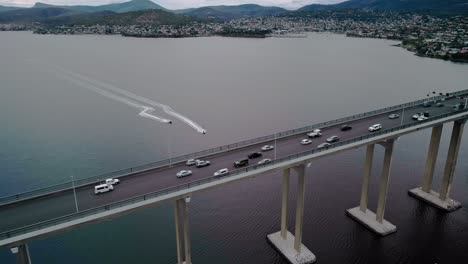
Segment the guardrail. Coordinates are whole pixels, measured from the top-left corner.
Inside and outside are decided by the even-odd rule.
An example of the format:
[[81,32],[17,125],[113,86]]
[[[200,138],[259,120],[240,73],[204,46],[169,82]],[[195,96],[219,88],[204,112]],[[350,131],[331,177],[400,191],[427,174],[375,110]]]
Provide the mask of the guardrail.
[[257,164],[232,171],[227,174],[220,177],[209,177],[184,184],[145,194],[124,200],[71,214],[37,223],[27,226],[1,233],[0,234],[0,240],[9,238],[42,229],[48,227],[78,219],[98,213],[107,211],[129,205],[133,204],[164,195],[219,180],[225,178],[232,177],[244,173],[277,164],[283,162],[288,161],[334,148],[372,138],[407,128],[420,125],[420,124],[451,116],[455,114],[464,113],[468,113],[468,108],[428,118],[427,120],[403,125],[388,129],[375,132],[362,136],[346,140],[332,144],[330,147],[321,149],[313,149],[274,160],[270,163],[266,164]]
[[[45,195],[56,192],[70,190],[73,184],[77,188],[96,183],[101,182],[107,178],[120,178],[136,174],[136,173],[146,171],[157,169],[183,162],[189,159],[205,157],[213,155],[218,153],[230,151],[251,145],[283,138],[299,134],[308,132],[314,129],[330,126],[350,121],[364,118],[380,114],[420,105],[429,99],[422,99],[416,101],[385,108],[338,119],[317,124],[294,129],[274,134],[227,145],[193,153],[155,162],[120,170],[94,176],[77,180],[73,183],[70,181],[55,185],[0,198],[0,206],[18,201],[24,200]],[[450,97],[462,95],[468,93],[468,89],[456,92],[450,93]],[[437,100],[448,97],[446,95],[432,97],[431,100]]]

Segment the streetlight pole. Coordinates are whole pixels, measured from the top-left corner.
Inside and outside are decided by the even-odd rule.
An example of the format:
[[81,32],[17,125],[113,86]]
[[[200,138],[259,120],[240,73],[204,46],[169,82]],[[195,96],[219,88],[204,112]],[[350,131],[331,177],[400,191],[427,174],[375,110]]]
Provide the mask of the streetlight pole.
[[76,210],[76,212],[79,212],[78,204],[77,199],[75,187],[74,181],[74,177],[75,176],[71,175],[72,185],[74,194],[74,198]]
[[405,107],[403,107],[402,113],[400,126],[404,125],[403,124],[404,119]]
[[274,145],[275,143],[274,150],[274,158],[276,161],[277,155],[276,157],[277,152],[276,147],[277,149],[277,144],[276,133],[274,133]]

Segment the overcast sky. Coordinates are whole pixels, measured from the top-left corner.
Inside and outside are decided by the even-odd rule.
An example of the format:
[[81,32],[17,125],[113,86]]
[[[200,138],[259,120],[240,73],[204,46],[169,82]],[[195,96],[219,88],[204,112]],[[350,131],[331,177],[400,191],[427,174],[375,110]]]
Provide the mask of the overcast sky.
[[[291,9],[297,8],[314,3],[327,4],[341,2],[345,0],[151,0],[154,2],[168,9],[177,9],[213,5],[236,5],[249,3],[253,3],[266,6],[278,6]],[[112,3],[125,2],[129,0],[40,0],[40,2],[59,5],[99,5]],[[33,5],[38,0],[0,0],[0,5],[19,6],[23,6],[28,7]]]

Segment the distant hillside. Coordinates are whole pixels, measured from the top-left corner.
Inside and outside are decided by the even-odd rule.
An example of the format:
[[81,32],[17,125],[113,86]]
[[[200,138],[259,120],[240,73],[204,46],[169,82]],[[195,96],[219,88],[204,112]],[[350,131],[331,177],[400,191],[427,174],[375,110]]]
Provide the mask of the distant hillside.
[[78,12],[60,8],[24,8],[26,9],[21,9],[9,11],[1,12],[0,15],[0,23],[13,23],[24,24],[36,22],[39,22],[55,17],[70,15],[75,14]]
[[0,12],[9,11],[21,9],[22,8],[10,6],[1,6],[0,4]]
[[277,7],[268,7],[252,4],[244,4],[246,5],[230,6],[212,6],[204,7],[193,9],[186,9],[186,13],[185,11],[184,14],[197,17],[209,18],[214,19],[229,20],[247,17],[251,17],[272,16],[286,13],[290,11]]
[[339,4],[329,5],[321,5],[315,4],[302,7],[297,11],[314,11],[332,9],[341,9],[345,8],[362,9],[388,10],[405,11],[419,11],[439,13],[468,13],[468,0],[350,0]]
[[97,6],[87,6],[83,5],[73,6],[56,6],[38,2],[34,6],[35,8],[54,7],[64,8],[66,9],[83,12],[94,12],[111,11],[117,13],[122,13],[135,11],[156,9],[157,10],[166,10],[166,9],[155,3],[149,0],[132,0],[132,1],[121,3],[112,4]]
[[143,11],[138,11],[123,13],[120,14],[108,11],[89,13],[83,13],[75,15],[51,18],[44,22],[47,26],[70,25],[113,25],[155,25],[172,24],[170,25],[185,24],[194,20],[187,16],[174,14],[163,10],[145,10]]

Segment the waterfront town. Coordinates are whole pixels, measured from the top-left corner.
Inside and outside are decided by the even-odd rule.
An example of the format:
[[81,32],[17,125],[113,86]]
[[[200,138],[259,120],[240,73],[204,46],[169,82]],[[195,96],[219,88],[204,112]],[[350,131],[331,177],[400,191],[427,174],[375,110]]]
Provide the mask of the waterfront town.
[[206,22],[194,21],[189,23],[173,25],[65,25],[46,26],[37,23],[29,27],[14,24],[0,25],[0,30],[32,30],[37,34],[117,34],[133,37],[203,37],[216,35],[238,37],[284,37],[303,36],[307,32],[329,32],[343,34],[349,37],[374,38],[401,40],[400,46],[420,56],[432,57],[459,62],[468,62],[468,16],[437,17],[428,15],[399,13],[390,11],[381,12],[377,11],[347,11],[330,11],[295,13],[280,16],[245,18],[222,22]]

